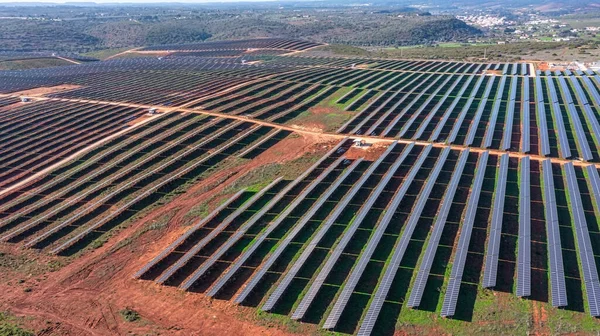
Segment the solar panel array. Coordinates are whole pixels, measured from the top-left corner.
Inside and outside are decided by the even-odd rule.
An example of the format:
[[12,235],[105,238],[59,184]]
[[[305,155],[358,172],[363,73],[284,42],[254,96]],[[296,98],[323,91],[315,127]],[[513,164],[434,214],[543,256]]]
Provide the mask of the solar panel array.
[[[0,188],[10,186],[45,167],[33,157],[59,143],[61,149],[73,151],[83,144],[79,135],[124,133],[75,162],[69,162],[16,192],[0,197],[0,240],[63,255],[105,234],[140,210],[138,206],[197,178],[229,156],[250,160],[293,132],[252,122],[252,118],[287,124],[321,102],[331,100],[351,116],[337,132],[385,138],[386,148],[351,149],[353,138],[340,141],[307,170],[290,179],[272,178],[259,191],[235,190],[227,200],[174,241],[165,242],[164,249],[136,272],[135,277],[286,315],[292,319],[318,323],[324,329],[370,335],[389,318],[385,305],[425,309],[433,290],[444,294],[439,315],[459,318],[467,289],[475,286],[513,293],[518,297],[535,299],[545,289],[534,282],[540,274],[550,280],[551,305],[569,308],[577,299],[568,286],[581,279],[588,314],[599,317],[600,283],[595,262],[595,227],[600,207],[600,177],[596,165],[585,162],[599,161],[600,76],[593,72],[531,72],[528,63],[473,63],[259,55],[246,53],[253,41],[238,41],[221,45],[208,43],[176,48],[181,51],[164,59],[119,60],[54,69],[0,73],[0,92],[12,92],[33,87],[72,84],[84,86],[52,94],[49,100],[23,106],[14,95],[0,98],[1,176]],[[144,114],[149,105],[180,106],[188,113],[172,112],[148,120],[146,125],[130,131],[128,123]],[[274,39],[261,41],[262,48],[281,51],[311,48],[319,44],[291,40]],[[80,116],[94,117],[86,123],[72,123]],[[409,282],[404,293],[394,283]],[[130,103],[147,104],[143,109],[125,106]],[[201,116],[206,110],[223,117]],[[569,229],[574,233],[575,242],[569,242]],[[579,273],[569,262],[577,260]],[[480,259],[481,268],[470,267]]]
[[[343,329],[356,296],[365,295],[360,288],[373,279],[368,266],[380,262],[374,256],[387,235],[396,231],[394,243],[379,274],[355,331],[360,335],[371,335],[379,323],[384,304],[393,290],[403,260],[410,251],[410,243],[415,241],[414,233],[423,217],[437,184],[443,186],[437,193],[440,198],[431,230],[428,234],[404,303],[407,307],[418,308],[433,276],[433,262],[441,246],[442,233],[457,215],[450,210],[460,202],[459,190],[468,190],[455,241],[448,276],[444,281],[443,301],[439,313],[445,317],[455,316],[461,308],[461,289],[465,284],[464,274],[478,247],[474,245],[473,234],[483,229],[476,219],[485,208],[482,188],[487,174],[496,171],[490,207],[481,282],[483,287],[496,288],[506,280],[498,275],[503,240],[508,239],[503,233],[504,214],[516,212],[519,219],[515,278],[515,296],[530,297],[538,288],[532,289],[532,245],[531,206],[532,168],[529,156],[518,159],[518,209],[505,209],[509,185],[517,182],[510,174],[510,154],[503,155],[422,145],[393,143],[374,161],[348,160],[345,155],[351,140],[344,140],[297,179],[289,183],[277,180],[230,212],[228,216],[218,215],[241,196],[240,192],[193,228],[137,273],[137,277],[196,291],[198,287],[210,297],[232,299],[235,303],[257,305],[261,310],[278,313],[284,305],[291,319],[306,320],[321,305],[326,291],[334,290],[338,293],[327,301],[330,308],[321,312],[322,329]],[[555,182],[564,177],[571,204],[573,230],[577,235],[577,247],[590,315],[597,316],[598,280],[585,212],[590,210],[579,197],[581,183],[587,183],[596,202],[600,202],[600,176],[593,164],[579,169],[571,163],[554,164],[549,160],[540,161],[541,173],[539,183],[542,187],[547,240],[551,301],[554,306],[568,306],[558,208],[562,201],[557,200]],[[193,244],[189,241],[196,230],[209,226],[205,239]],[[271,225],[258,224],[270,209],[280,209],[280,216],[270,217]],[[254,210],[252,216],[242,216],[266,194],[271,201]],[[361,231],[369,233],[356,253],[352,245]],[[351,267],[339,275],[340,263],[355,253]],[[223,239],[218,239],[234,221],[238,228]],[[381,213],[375,222],[367,220],[374,211]],[[335,242],[326,243],[338,226]],[[403,219],[399,228],[393,219],[400,215]],[[185,267],[192,256],[197,261]],[[206,250],[208,243],[219,245]],[[176,246],[190,245],[184,251]],[[465,179],[465,174],[473,174],[472,179]],[[344,216],[351,216],[350,221],[342,221]],[[585,171],[588,178],[577,177]],[[313,176],[307,184],[307,176]]]
[[432,231],[428,241],[427,248],[425,252],[407,304],[408,307],[414,308],[420,305],[423,294],[438,246],[453,200],[455,194],[467,160],[469,152],[468,150],[463,150],[457,164],[457,168],[454,170],[451,181],[445,194]]

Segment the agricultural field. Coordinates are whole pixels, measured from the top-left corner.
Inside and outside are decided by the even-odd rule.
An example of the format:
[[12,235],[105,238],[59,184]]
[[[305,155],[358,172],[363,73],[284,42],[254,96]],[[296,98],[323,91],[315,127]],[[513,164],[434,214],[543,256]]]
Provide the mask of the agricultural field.
[[541,72],[529,63],[469,63],[449,61],[319,57],[302,54],[321,44],[290,39],[261,39],[147,47],[136,51],[160,56],[118,58],[42,69],[0,71],[0,290],[7,293],[0,305],[25,326],[61,334],[195,334],[201,330],[211,334],[348,334],[367,335],[418,334],[588,334],[600,332],[600,283],[598,273],[600,239],[600,76],[593,72]]

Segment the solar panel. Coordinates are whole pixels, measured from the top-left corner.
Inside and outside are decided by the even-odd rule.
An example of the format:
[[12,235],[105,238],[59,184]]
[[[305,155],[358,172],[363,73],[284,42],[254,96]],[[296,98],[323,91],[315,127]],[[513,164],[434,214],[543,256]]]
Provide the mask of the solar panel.
[[483,82],[486,76],[480,76],[478,81],[476,83],[475,87],[472,89],[468,99],[456,120],[453,128],[448,138],[448,143],[453,143],[456,139],[456,138],[468,111],[474,100],[475,96]]
[[519,215],[518,257],[517,264],[517,274],[516,295],[520,297],[527,297],[531,295],[531,206],[530,173],[530,158],[527,156],[521,159],[520,174]]
[[[441,119],[438,123],[431,136],[429,140],[432,141],[436,141],[454,109],[463,97],[463,95],[466,90],[475,76],[468,76],[467,81],[463,85],[451,104],[446,110]],[[417,138],[421,136],[420,133]]]
[[264,136],[257,142],[248,148],[246,149],[241,153],[237,155],[237,157],[242,158],[243,158],[250,153],[276,136],[282,132],[280,129],[274,129],[268,134]]
[[575,136],[579,145],[580,153],[581,157],[585,160],[590,160],[593,158],[581,121],[574,105],[574,102],[567,85],[564,77],[559,77],[558,80],[561,86],[562,90],[562,94],[565,98],[567,110],[571,123],[575,129]]
[[189,237],[194,233],[201,228],[207,223],[214,218],[222,211],[239,198],[246,190],[245,188],[237,192],[225,202],[218,207],[192,227],[176,240],[172,243],[164,250],[158,255],[154,258],[141,269],[133,275],[134,278],[139,278],[159,262],[164,259],[167,255],[171,253]]
[[523,88],[522,97],[523,101],[521,105],[521,119],[522,125],[521,130],[522,134],[521,143],[521,150],[524,154],[530,152],[530,106],[529,95],[530,97],[529,88],[529,77],[523,77]]
[[[186,263],[211,240],[220,232],[225,228],[238,216],[263,195],[270,188],[280,181],[281,177],[273,182],[256,194],[248,201],[225,219],[214,229],[193,247],[181,258],[166,271],[162,276],[157,279],[157,283],[163,283],[178,269]],[[332,155],[341,153],[344,149],[341,147],[350,140],[346,138],[341,141],[298,178],[287,186],[283,191],[287,190],[295,185],[318,167],[328,158]]]
[[480,196],[482,186],[485,175],[489,152],[486,151],[480,155],[475,174],[475,179],[467,203],[467,207],[460,233],[459,240],[456,251],[448,285],[442,306],[441,316],[445,317],[454,316],[466,260],[471,236]]
[[371,236],[366,247],[361,254],[358,262],[354,267],[334,305],[325,322],[322,328],[330,329],[334,328],[337,324],[341,315],[345,308],[355,288],[380,241],[395,213],[397,208],[411,185],[413,180],[418,173],[421,166],[427,157],[433,145],[430,145],[426,147],[412,167],[410,171],[395,194],[392,200],[386,208],[384,216],[379,222],[374,232]]
[[[304,315],[330,273],[338,259],[347,245],[375,202],[377,198],[383,191],[387,184],[393,176],[395,169],[390,169],[372,192],[366,202],[362,205],[351,224],[346,230],[344,234],[340,240],[330,253],[329,257],[315,278],[313,282],[291,317],[293,319],[301,319]],[[353,199],[358,191],[362,188],[364,184],[379,164],[376,164],[364,174],[359,183],[355,184],[352,190],[339,202],[340,206],[329,216],[325,225],[331,225],[334,223],[345,208]],[[383,155],[378,161],[383,160]]]
[[562,114],[562,110],[559,103],[557,94],[555,86],[552,77],[547,78],[547,85],[550,92],[550,96],[552,109],[552,114],[556,128],[558,134],[561,154],[562,158],[570,158],[572,154],[570,148]]
[[[572,84],[575,89],[577,97],[576,97],[580,102],[579,106],[583,108],[584,113],[588,123],[591,125],[593,133],[596,134],[600,134],[600,125],[597,118],[588,101],[584,92],[584,91],[576,77],[571,76],[569,78]],[[596,95],[591,96],[595,98],[600,99],[600,95],[595,91]],[[584,77],[584,82],[586,79],[589,81],[588,77]]]
[[[572,162],[569,162],[563,166],[567,182],[567,190],[571,203],[571,211],[577,239],[577,249],[584,280],[590,315],[594,316],[600,316],[600,283],[596,266],[594,254],[588,228],[588,224],[586,220],[580,192],[574,167]],[[591,175],[597,175],[597,173],[591,172]]]
[[280,177],[275,180],[256,194],[231,214],[228,216],[216,227],[212,231],[196,244],[175,263],[164,272],[161,276],[157,278],[156,282],[161,284],[168,280],[176,271],[188,262],[207,244],[230,225],[233,220],[261,198],[269,190],[279,183],[283,179]]
[[539,131],[541,148],[540,150],[540,154],[546,156],[550,154],[549,136],[548,131],[546,113],[545,109],[544,100],[543,90],[541,82],[541,78],[538,76],[535,81],[536,93],[536,100],[537,116],[539,121],[538,126],[539,126],[538,131]]
[[446,191],[429,239],[428,244],[410,295],[407,305],[409,307],[419,307],[423,293],[441,236],[459,182],[469,155],[469,150],[466,149],[461,152],[458,162]]
[[499,170],[496,181],[496,188],[491,218],[491,227],[486,252],[485,267],[483,281],[483,288],[491,288],[496,286],[497,270],[503,219],[506,187],[509,158],[509,154],[503,154],[500,159]]
[[[420,93],[411,100],[410,103],[403,107],[403,108],[392,120],[382,133],[384,136],[388,136],[391,131],[397,124],[402,117],[411,109],[413,105],[417,103],[420,99],[428,90],[439,82],[442,78],[447,76],[438,76],[435,80],[430,83],[427,87],[422,89]],[[409,96],[415,91],[421,87],[418,85],[416,85],[405,95]],[[426,83],[427,79],[424,82]]]
[[[586,90],[593,98],[591,103],[592,103],[597,106],[600,104],[600,92],[599,94],[596,88],[595,90],[595,86],[592,81],[588,76],[582,76],[581,78],[585,86]],[[572,78],[574,83],[575,81],[576,83],[576,78]],[[584,97],[586,96],[584,95],[579,95]]]
[[[281,297],[298,272],[299,272],[306,261],[310,256],[322,238],[326,234],[333,224],[330,220],[326,222],[305,246],[300,256],[286,273],[284,278],[275,289],[261,310],[266,311],[271,310]],[[322,206],[327,199],[334,193],[339,186],[350,174],[356,165],[354,167],[350,167],[336,182],[329,187],[317,203],[319,203],[317,207],[313,207],[307,214],[303,216],[301,221],[298,226],[306,224]]]
[[[441,90],[450,80],[453,76],[448,76],[429,96],[412,115],[405,123],[396,137],[403,137],[410,128],[417,118],[419,118],[422,112],[427,108],[429,104],[438,94]],[[415,97],[415,100],[420,99],[421,95],[429,91],[426,89],[417,97]],[[434,109],[428,110],[428,115],[436,112],[435,107]],[[447,90],[446,95],[449,94]]]
[[[502,97],[507,77],[503,76],[500,81],[498,88],[496,92],[496,97],[492,107],[492,112],[488,124],[487,130],[484,137],[483,146],[485,148],[491,147],[495,128],[499,112],[500,107],[502,102]],[[508,113],[510,114],[511,112],[509,109]],[[514,107],[512,112],[514,114]],[[508,131],[513,132],[509,129]],[[514,104],[514,98],[513,101]],[[472,134],[475,135],[475,133]]]
[[[451,93],[463,78],[465,75],[460,75],[452,84],[448,89],[443,96],[428,114],[415,133],[412,139],[419,139],[433,118],[437,113],[441,107],[449,97]],[[456,98],[462,95],[461,90]]]
[[465,145],[468,146],[472,145],[476,133],[479,126],[479,123],[486,105],[489,96],[494,82],[495,77],[490,76],[488,80],[486,88],[475,113],[475,116],[472,121],[467,134],[465,142]]
[[[395,146],[397,146],[397,142],[394,142],[369,168],[361,178],[354,186],[349,193],[350,194],[356,193],[368,179],[370,176],[390,153],[391,153]],[[262,277],[260,270],[256,273],[255,273],[240,293],[235,297],[234,302],[237,303],[242,303],[253,290],[259,283]],[[344,205],[336,209],[333,215],[331,216],[337,218],[345,207],[350,201],[352,197],[348,197],[346,201],[345,199],[339,203]],[[267,272],[266,268],[264,272]]]
[[[187,289],[191,286],[206,273],[206,271],[216,263],[218,259],[222,257],[236,242],[240,240],[247,231],[254,225],[284,197],[297,183],[291,183],[274,197],[270,202],[256,213],[230,236],[211,256],[204,261],[201,265],[182,286],[183,289]],[[340,167],[346,159],[343,155],[321,173],[308,187],[303,190],[285,210],[280,216],[284,218],[292,212],[319,184],[332,173],[334,169]],[[301,182],[308,174],[304,174],[295,181]],[[280,220],[270,226],[278,226],[282,220]]]
[[[53,210],[42,215],[36,216],[35,220],[24,225],[22,225],[2,235],[0,240],[7,241],[34,227],[45,220],[71,206],[76,202],[81,201],[86,194],[82,194],[71,198],[60,206],[54,208]],[[61,220],[61,224],[42,234],[37,236],[30,243],[25,245],[30,247],[58,231],[63,227],[69,225],[78,219],[83,212],[92,211],[95,206],[100,204],[105,200],[113,196],[111,192],[107,197],[105,194],[101,200],[81,209],[80,212],[73,215],[65,219]],[[133,167],[137,167],[154,159],[158,153],[164,153],[170,148],[175,147],[175,142],[156,154],[147,156],[138,162]],[[199,147],[216,138],[228,130],[233,129],[237,124],[231,124],[224,129],[209,137],[196,147]],[[200,131],[204,130],[215,125],[221,119],[216,119],[203,124],[199,129]],[[93,192],[108,185],[113,180],[109,180],[98,184],[89,191]],[[123,185],[117,189],[117,192],[131,186],[139,180],[139,178]],[[7,221],[11,221],[17,217],[10,217],[0,220],[0,226],[4,226]],[[156,171],[171,163],[168,162],[152,171]],[[190,132],[189,138],[195,134]],[[91,178],[99,176],[95,174]],[[175,157],[171,162],[177,159]],[[144,174],[140,179],[145,176]],[[181,153],[178,157],[181,157]]]
[[512,79],[510,91],[511,91],[511,96],[509,102],[508,101],[506,120],[504,128],[503,140],[502,149],[505,150],[509,150],[511,146],[512,135],[513,131],[513,125],[515,109],[516,97],[516,93],[518,89],[517,85],[518,81],[516,77]]
[[[95,231],[100,230],[104,225],[112,220],[117,216],[169,183],[182,176],[208,161],[235,144],[250,131],[252,132],[257,128],[253,127],[251,129],[239,134],[229,142],[213,151],[209,154],[176,172],[170,175],[166,178],[156,183],[113,211],[107,216],[89,226],[85,229],[50,251],[51,254],[58,254],[73,246],[83,238]],[[105,196],[104,200],[111,197],[127,188],[132,187],[131,183],[136,183],[141,180],[163,168],[169,165],[182,156],[178,156],[154,169],[131,181],[127,184],[114,190]],[[30,247],[35,246],[59,231],[67,225],[64,222],[59,225],[29,241],[25,245]],[[196,144],[181,155],[186,155],[202,145]],[[217,138],[220,132],[212,136]],[[93,206],[99,204],[96,202]]]
[[[393,92],[389,89],[382,94],[382,98],[388,94],[390,94],[386,100],[381,103],[377,100],[375,100],[368,105],[363,111],[364,112],[370,110],[370,107],[377,102],[378,106],[370,113],[366,116],[361,118],[363,119],[349,132],[351,133],[355,133],[359,131],[366,123],[376,115],[391,101],[402,92],[399,91]],[[365,134],[371,134],[368,130]],[[407,97],[403,97],[404,99]]]
[[369,306],[366,314],[361,324],[358,335],[370,335],[375,324],[387,295],[397,272],[397,270],[402,260],[413,233],[424,209],[430,194],[450,152],[450,147],[445,147],[437,161],[421,192],[413,209],[400,238],[394,247],[392,257],[385,270],[385,273]]
[[547,226],[547,244],[549,255],[549,265],[551,288],[552,305],[558,307],[567,305],[565,278],[558,217],[551,159],[543,160],[543,165],[542,169],[543,173],[545,213]]

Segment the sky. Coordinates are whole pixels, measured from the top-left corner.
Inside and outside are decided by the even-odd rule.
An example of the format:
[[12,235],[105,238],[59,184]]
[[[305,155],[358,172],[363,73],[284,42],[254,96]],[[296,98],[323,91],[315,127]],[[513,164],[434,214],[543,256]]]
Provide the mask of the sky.
[[174,1],[168,0],[79,0],[35,0],[0,0],[0,3],[59,3],[59,4],[72,2],[81,3],[125,3],[225,3],[248,2],[277,2],[277,0],[178,0]]

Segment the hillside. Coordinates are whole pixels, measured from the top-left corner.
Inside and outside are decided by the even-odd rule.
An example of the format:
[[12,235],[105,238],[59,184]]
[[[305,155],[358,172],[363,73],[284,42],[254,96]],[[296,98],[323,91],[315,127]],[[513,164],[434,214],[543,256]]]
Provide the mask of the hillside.
[[0,8],[0,16],[26,19],[0,19],[0,51],[18,51],[87,52],[111,48],[127,48],[151,45],[187,43],[208,40],[224,40],[267,37],[298,38],[330,43],[342,43],[363,46],[391,46],[425,44],[452,41],[464,41],[475,36],[481,35],[481,31],[451,16],[438,16],[410,11],[406,12],[368,11],[361,9],[334,9],[325,11],[313,9],[291,10],[242,10],[213,11],[174,9],[165,12],[159,8],[115,7],[103,8],[101,13],[97,7],[76,8],[79,12],[70,12],[60,8],[46,7],[47,15],[33,16],[20,7]]

